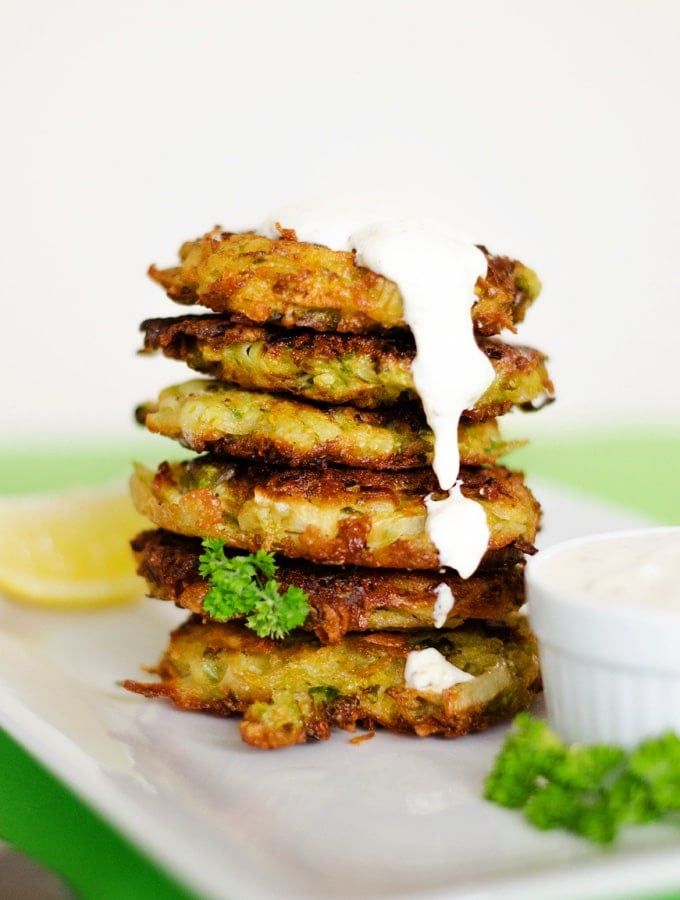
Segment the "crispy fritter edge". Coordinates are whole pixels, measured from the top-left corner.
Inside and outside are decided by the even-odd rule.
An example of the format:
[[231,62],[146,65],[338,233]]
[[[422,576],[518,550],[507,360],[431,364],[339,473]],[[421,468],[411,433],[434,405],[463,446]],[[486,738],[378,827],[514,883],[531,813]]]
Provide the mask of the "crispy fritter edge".
[[[482,730],[527,708],[540,688],[540,677],[535,640],[524,623],[518,620],[516,628],[488,635],[495,638],[504,632],[509,653],[514,645],[523,658],[522,668],[510,667],[495,687],[493,670],[477,678],[479,695],[475,702],[459,702],[459,694],[467,694],[472,682],[451,688],[438,695],[422,693],[402,685],[393,685],[386,692],[391,708],[380,712],[373,703],[362,706],[362,698],[356,692],[345,697],[320,686],[318,698],[294,693],[289,696],[255,702],[227,693],[208,698],[189,690],[177,673],[170,654],[177,642],[191,637],[195,629],[201,629],[201,639],[212,656],[226,643],[231,653],[276,655],[278,642],[258,637],[245,628],[235,625],[202,624],[197,617],[192,617],[172,634],[171,643],[156,672],[163,679],[158,683],[144,683],[128,679],[121,684],[125,689],[153,698],[166,698],[181,710],[209,712],[223,717],[237,712],[244,715],[239,727],[243,740],[252,746],[262,749],[274,749],[315,740],[327,740],[333,726],[352,731],[359,727],[370,729],[381,727],[403,733],[414,733],[421,737],[437,734],[451,738]],[[373,633],[344,639],[354,648],[363,645],[405,658],[414,643],[408,635],[394,633]],[[427,634],[421,633],[417,646],[428,645]],[[429,632],[437,641],[443,636]]]
[[[281,238],[273,240],[250,232],[232,233],[216,228],[197,240],[186,242],[180,250],[180,266],[161,270],[152,264],[149,276],[164,288],[170,298],[182,304],[200,303],[218,312],[227,312],[254,322],[275,322],[284,327],[308,327],[321,331],[360,332],[386,328],[406,328],[402,313],[403,304],[398,286],[392,281],[356,264],[354,254],[296,240],[293,229],[280,228]],[[514,329],[523,320],[526,310],[540,292],[540,283],[534,271],[514,260],[490,254],[485,247],[479,246],[489,263],[486,277],[478,279],[475,289],[478,298],[471,310],[477,332],[484,335],[498,334],[504,328]]]
[[[431,626],[437,586],[445,582],[451,589],[456,601],[445,627],[454,627],[461,621],[468,619],[503,619],[515,612],[524,602],[524,555],[514,547],[493,555],[486,568],[465,580],[453,573],[422,573],[382,570],[370,570],[351,567],[338,571],[319,565],[301,563],[279,558],[278,578],[284,591],[290,584],[301,588],[309,595],[312,609],[304,628],[313,631],[322,643],[336,643],[347,633],[374,630],[378,613],[385,610],[393,613],[387,620],[395,624],[379,627],[406,627],[419,628]],[[132,540],[132,547],[138,566],[137,571],[147,582],[151,596],[172,602],[209,620],[202,605],[210,584],[199,576],[198,559],[201,552],[201,541],[160,530],[144,531]]]

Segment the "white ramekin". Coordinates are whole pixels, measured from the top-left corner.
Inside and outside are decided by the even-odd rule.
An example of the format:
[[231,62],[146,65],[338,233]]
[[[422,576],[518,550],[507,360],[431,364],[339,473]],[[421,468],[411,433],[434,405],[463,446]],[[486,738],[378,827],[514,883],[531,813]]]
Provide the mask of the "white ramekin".
[[610,601],[602,602],[586,593],[563,588],[550,573],[550,560],[577,547],[656,533],[680,533],[680,526],[607,533],[564,542],[543,551],[529,561],[526,570],[526,579],[529,621],[538,640],[546,704],[550,724],[566,742],[609,743],[631,748],[644,739],[670,730],[680,733],[680,602],[677,612],[636,605],[617,606]]

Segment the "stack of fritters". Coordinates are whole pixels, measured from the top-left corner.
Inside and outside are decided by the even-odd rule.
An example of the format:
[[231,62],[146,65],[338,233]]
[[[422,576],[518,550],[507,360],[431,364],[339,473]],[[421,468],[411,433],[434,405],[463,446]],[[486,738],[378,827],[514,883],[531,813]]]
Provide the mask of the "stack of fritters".
[[[431,468],[433,442],[410,373],[416,347],[404,319],[399,286],[356,263],[353,254],[297,241],[294,232],[283,229],[280,239],[215,231],[182,247],[180,267],[149,272],[176,302],[208,306],[215,314],[144,321],[144,352],[159,352],[213,378],[194,379],[162,391],[157,401],[139,406],[136,418],[148,428],[206,456],[162,464],[155,473],[138,466],[131,485],[135,504],[159,529],[138,535],[132,546],[152,596],[186,607],[191,617],[172,636],[155,684],[126,683],[135,692],[168,697],[181,708],[244,713],[240,731],[247,743],[271,748],[328,736],[330,727],[383,726],[399,731],[454,736],[487,726],[528,706],[539,682],[535,644],[517,612],[522,603],[524,554],[532,552],[541,510],[519,474],[497,464],[513,444],[502,440],[496,418],[514,406],[534,409],[553,396],[542,353],[493,339],[503,327],[513,330],[540,289],[536,275],[518,262],[487,253],[488,274],[477,283],[471,312],[480,347],[496,369],[494,383],[460,421],[461,493],[483,505],[489,528],[489,546],[477,572],[466,580],[440,567],[438,554],[425,528],[427,496],[443,497]],[[303,588],[312,607],[303,627],[281,640],[260,638],[240,621],[212,622],[202,604],[210,585],[198,574],[202,538],[221,538],[233,555],[263,549],[276,552],[281,585]],[[433,646],[452,664],[475,677],[438,694],[405,686],[404,670],[408,652]],[[439,584],[448,584],[456,603],[440,620],[434,608]]]

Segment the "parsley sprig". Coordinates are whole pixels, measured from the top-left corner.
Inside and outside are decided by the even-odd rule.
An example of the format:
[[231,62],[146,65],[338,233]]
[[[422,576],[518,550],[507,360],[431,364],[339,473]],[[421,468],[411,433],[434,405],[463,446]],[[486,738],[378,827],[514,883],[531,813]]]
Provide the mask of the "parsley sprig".
[[499,805],[523,810],[526,818],[536,827],[546,830],[561,828],[601,844],[611,843],[623,826],[662,820],[679,822],[680,802],[680,737],[671,733],[646,741],[632,752],[608,745],[564,745],[543,721],[522,713],[516,718],[513,731],[509,734],[485,783],[485,797]]
[[273,554],[260,550],[253,554],[227,557],[224,552],[224,542],[219,539],[204,539],[202,543],[204,552],[199,558],[199,574],[210,582],[210,588],[203,601],[204,610],[216,621],[226,621],[236,618],[245,617],[247,626],[261,637],[282,638],[292,630],[303,624],[310,610],[308,595],[298,587],[290,586],[282,593],[280,584],[275,577],[278,568]]

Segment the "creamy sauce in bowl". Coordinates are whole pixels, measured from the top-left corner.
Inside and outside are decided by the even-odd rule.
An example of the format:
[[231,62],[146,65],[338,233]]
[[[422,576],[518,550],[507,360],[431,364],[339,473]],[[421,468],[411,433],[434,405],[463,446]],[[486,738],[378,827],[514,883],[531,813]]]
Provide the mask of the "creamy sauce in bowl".
[[579,599],[603,605],[614,605],[618,609],[643,608],[648,611],[671,612],[680,615],[680,527],[663,529],[651,529],[631,534],[625,533],[570,542],[552,551],[544,552],[543,558],[529,564],[542,583],[551,584],[563,593],[572,595],[576,603]]
[[527,562],[526,576],[529,622],[537,638],[548,718],[555,729],[567,742],[616,744],[625,747],[636,747],[641,740],[680,729],[680,526],[591,536],[556,545]]

